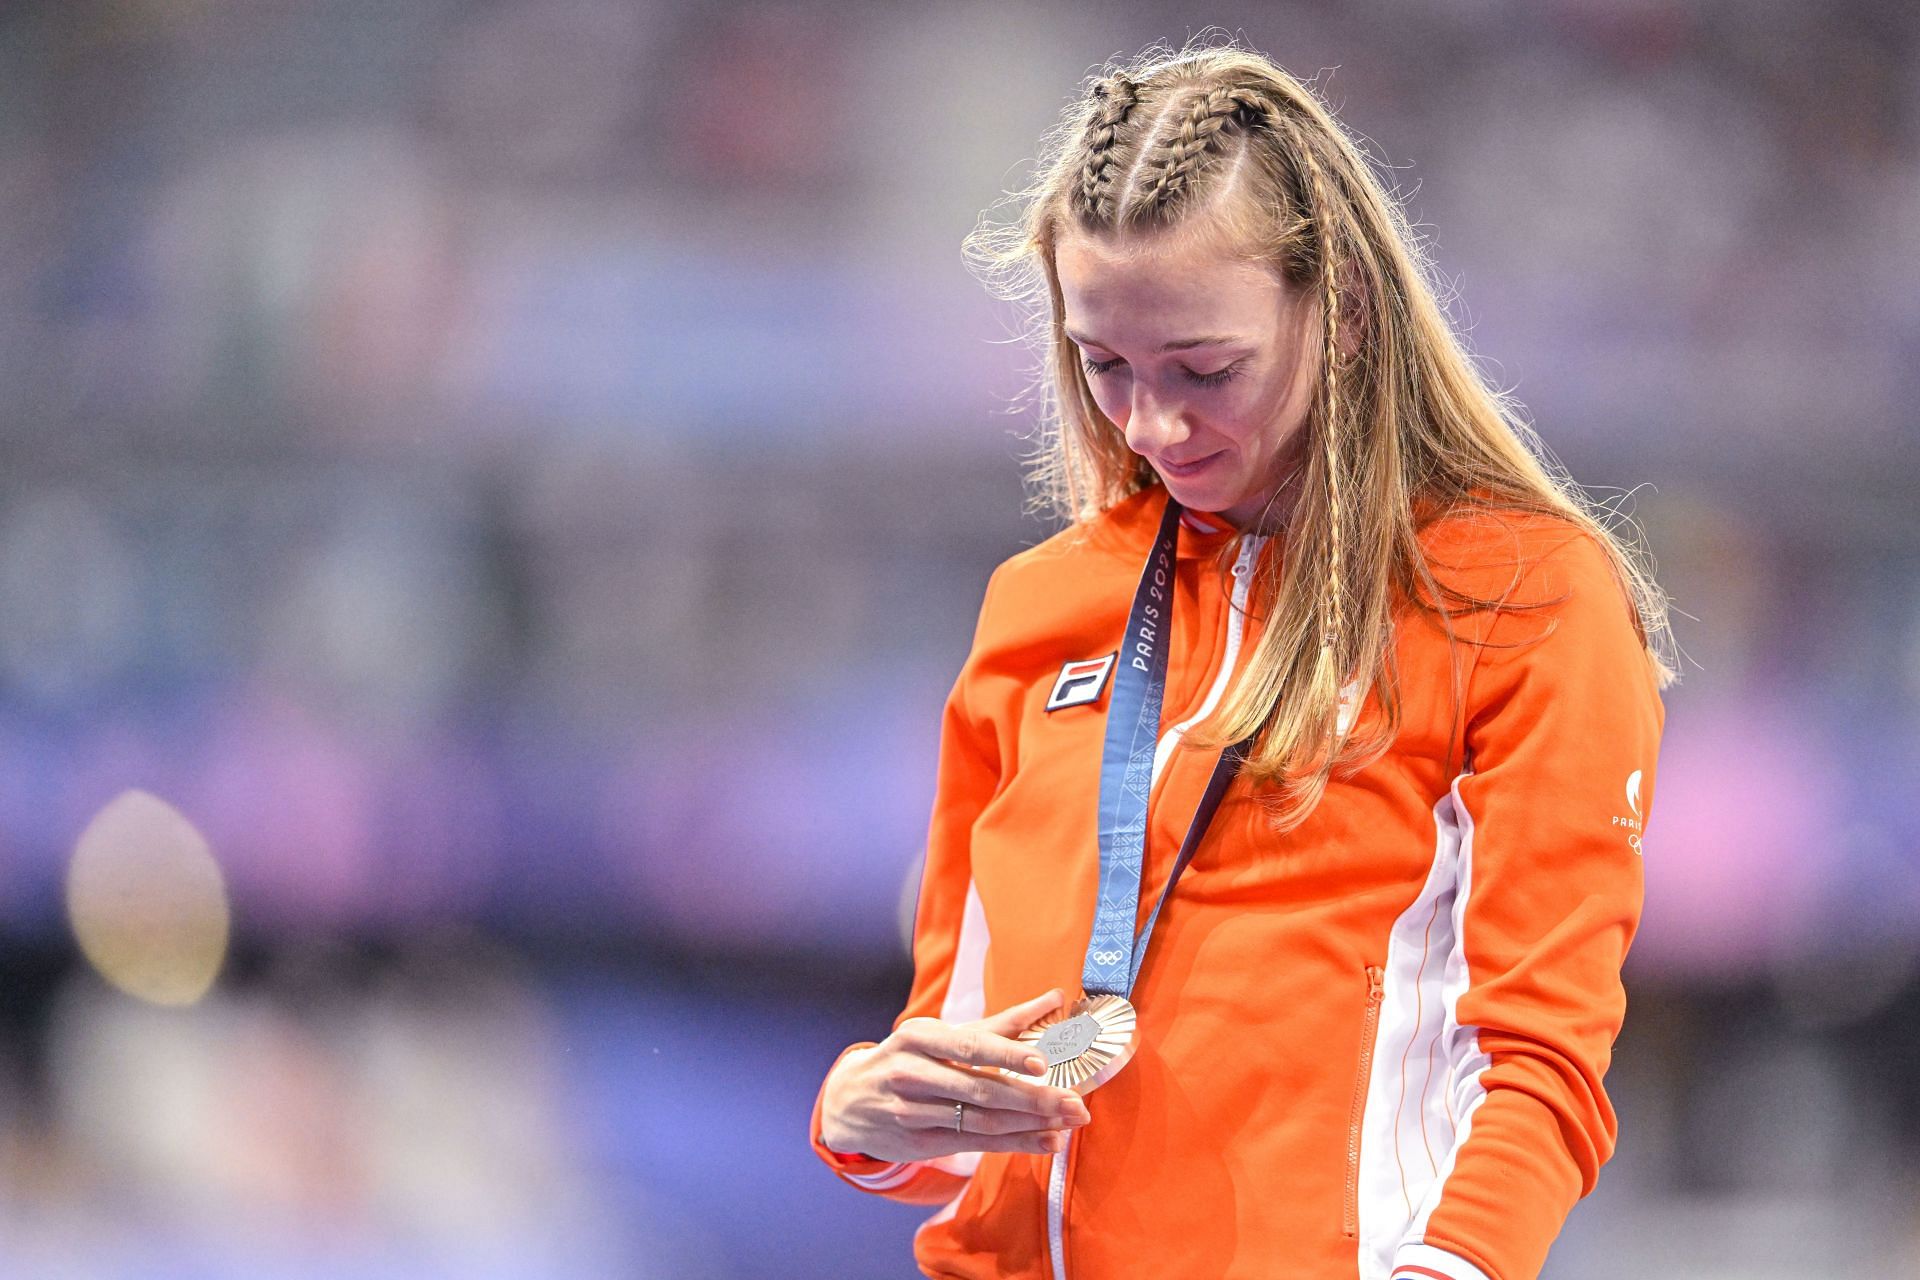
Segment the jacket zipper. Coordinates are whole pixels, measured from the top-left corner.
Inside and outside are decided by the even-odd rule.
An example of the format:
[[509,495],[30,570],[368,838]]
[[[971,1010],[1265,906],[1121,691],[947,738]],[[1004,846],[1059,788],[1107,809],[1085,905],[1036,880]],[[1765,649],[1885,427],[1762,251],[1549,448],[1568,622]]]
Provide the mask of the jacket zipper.
[[1053,1276],[1061,1280],[1065,1279],[1064,1240],[1063,1221],[1068,1162],[1072,1152],[1076,1134],[1067,1129],[1065,1145],[1052,1158],[1047,1199],[1050,1256]]
[[[1243,636],[1246,600],[1253,566],[1266,539],[1264,535],[1245,534],[1230,572],[1233,580],[1227,623],[1227,634],[1220,668],[1198,710],[1162,735],[1157,743],[1149,790],[1150,797],[1172,750],[1187,730],[1213,712],[1233,675]],[[1069,1129],[1065,1146],[1051,1158],[1047,1202],[1048,1245],[1054,1280],[1067,1280],[1064,1250],[1064,1226],[1069,1162],[1077,1135]]]
[[1348,1132],[1342,1233],[1350,1239],[1358,1235],[1358,1182],[1364,1106],[1369,1084],[1379,1016],[1384,994],[1383,969],[1370,965],[1366,969],[1368,986],[1360,1055],[1352,1101]]

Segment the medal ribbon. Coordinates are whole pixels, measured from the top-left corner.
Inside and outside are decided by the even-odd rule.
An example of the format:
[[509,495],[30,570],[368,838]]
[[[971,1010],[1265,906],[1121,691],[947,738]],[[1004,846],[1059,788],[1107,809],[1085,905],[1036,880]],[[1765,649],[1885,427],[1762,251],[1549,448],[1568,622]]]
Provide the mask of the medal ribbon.
[[1083,989],[1088,996],[1103,994],[1128,996],[1144,959],[1150,935],[1176,880],[1192,857],[1250,743],[1246,739],[1224,750],[1217,762],[1165,886],[1138,937],[1134,935],[1147,834],[1147,811],[1163,702],[1172,616],[1173,570],[1181,506],[1169,496],[1156,538],[1135,594],[1111,689],[1101,769],[1098,830],[1100,874],[1094,919],[1083,970]]

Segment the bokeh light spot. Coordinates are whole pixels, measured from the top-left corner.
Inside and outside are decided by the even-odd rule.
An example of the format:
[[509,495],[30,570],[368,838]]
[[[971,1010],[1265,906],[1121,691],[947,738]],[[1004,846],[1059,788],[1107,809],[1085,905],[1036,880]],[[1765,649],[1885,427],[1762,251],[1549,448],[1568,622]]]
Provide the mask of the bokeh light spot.
[[185,816],[158,796],[132,788],[118,795],[98,812],[79,837],[66,877],[66,911],[81,951],[105,980],[126,993],[159,1005],[189,1005],[203,997],[217,976],[227,949],[230,920],[224,877],[204,837]]

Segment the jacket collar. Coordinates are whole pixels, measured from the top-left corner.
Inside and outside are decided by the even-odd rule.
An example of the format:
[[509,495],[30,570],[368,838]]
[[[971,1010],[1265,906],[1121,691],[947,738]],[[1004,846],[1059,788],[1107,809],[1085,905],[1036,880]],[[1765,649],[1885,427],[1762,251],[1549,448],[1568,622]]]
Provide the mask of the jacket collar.
[[[1164,487],[1157,485],[1130,495],[1094,521],[1086,531],[1095,542],[1136,566],[1153,538],[1169,497]],[[1219,514],[1187,510],[1182,513],[1177,536],[1176,557],[1181,560],[1212,556],[1239,538],[1241,533]]]
[[[1240,532],[1224,517],[1216,513],[1188,510],[1182,510],[1176,555],[1180,558],[1208,556],[1239,537]],[[1164,510],[1166,498],[1162,497],[1152,506],[1156,514]]]

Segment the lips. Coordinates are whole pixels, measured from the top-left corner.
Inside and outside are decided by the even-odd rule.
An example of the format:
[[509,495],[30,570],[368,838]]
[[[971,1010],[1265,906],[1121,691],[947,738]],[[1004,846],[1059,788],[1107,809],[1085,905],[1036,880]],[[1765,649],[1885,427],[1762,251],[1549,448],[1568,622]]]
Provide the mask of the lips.
[[1219,451],[1185,463],[1178,463],[1165,459],[1157,460],[1156,465],[1164,474],[1184,478],[1198,473],[1220,456]]

